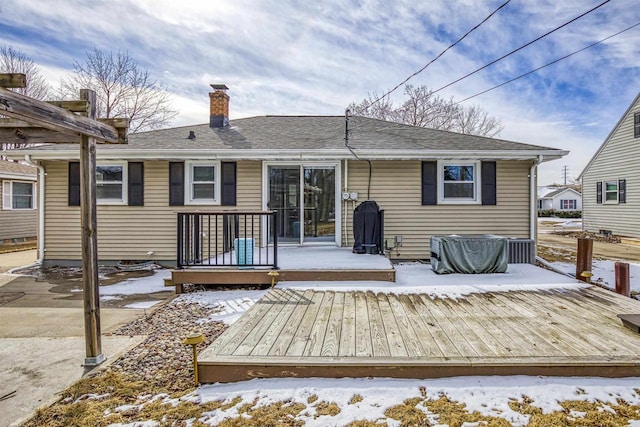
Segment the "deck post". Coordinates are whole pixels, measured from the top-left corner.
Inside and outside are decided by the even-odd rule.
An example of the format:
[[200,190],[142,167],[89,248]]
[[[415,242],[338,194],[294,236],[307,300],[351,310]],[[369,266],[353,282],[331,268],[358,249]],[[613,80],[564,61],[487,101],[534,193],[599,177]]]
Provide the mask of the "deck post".
[[[85,333],[86,355],[84,362],[84,366],[95,366],[101,364],[105,359],[101,347],[101,336],[98,267],[97,238],[96,185],[96,139],[82,134],[80,146],[81,221],[83,258],[82,259],[84,318]],[[88,101],[90,106],[88,114],[89,119],[95,119],[96,111],[96,95],[94,91],[83,89],[79,92],[81,99]]]
[[628,297],[630,297],[629,267],[629,263],[619,262],[615,262],[615,291],[619,294]]
[[177,254],[176,265],[177,269],[182,269],[183,265],[183,213],[178,213],[177,216]]
[[278,261],[277,257],[278,253],[278,246],[277,242],[278,236],[277,227],[278,221],[277,217],[278,215],[278,211],[273,211],[272,216],[272,227],[273,239],[274,253],[273,257],[274,269],[278,270]]
[[577,247],[577,251],[576,272],[575,277],[579,280],[588,281],[586,277],[581,274],[584,272],[592,272],[592,258],[593,240],[588,238],[578,238]]

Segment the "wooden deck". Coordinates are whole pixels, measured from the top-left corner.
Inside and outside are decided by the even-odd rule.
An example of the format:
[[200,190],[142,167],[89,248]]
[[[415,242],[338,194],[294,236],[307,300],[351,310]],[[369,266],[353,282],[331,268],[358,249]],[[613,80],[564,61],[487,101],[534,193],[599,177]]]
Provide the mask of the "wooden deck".
[[398,295],[382,293],[274,289],[270,291],[199,356],[200,381],[205,382],[228,382],[260,377],[367,377],[428,378],[465,375],[543,375],[619,377],[640,375],[640,335],[624,327],[617,314],[640,313],[640,302],[596,287],[472,294],[457,300],[434,298],[421,294]]

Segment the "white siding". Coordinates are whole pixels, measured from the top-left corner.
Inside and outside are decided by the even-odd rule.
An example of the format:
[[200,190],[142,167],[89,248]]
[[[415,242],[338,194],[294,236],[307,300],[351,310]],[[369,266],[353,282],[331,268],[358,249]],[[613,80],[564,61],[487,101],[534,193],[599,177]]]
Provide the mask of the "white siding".
[[[640,112],[640,98],[628,111],[617,127],[611,134],[582,177],[583,211],[583,227],[586,231],[595,232],[602,230],[609,230],[617,235],[635,237],[640,237],[640,138],[634,138],[633,120],[635,112]],[[597,181],[626,179],[626,204],[597,204],[596,191]]]
[[6,210],[2,209],[3,189],[3,180],[0,180],[0,243],[5,240],[9,241],[15,239],[35,238],[37,234],[37,210]]

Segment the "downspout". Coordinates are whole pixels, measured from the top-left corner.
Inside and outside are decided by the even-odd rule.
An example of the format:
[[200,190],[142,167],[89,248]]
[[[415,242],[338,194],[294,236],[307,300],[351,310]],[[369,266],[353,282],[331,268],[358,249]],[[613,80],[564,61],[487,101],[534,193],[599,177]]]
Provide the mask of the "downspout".
[[46,175],[44,167],[39,163],[33,164],[29,155],[25,155],[25,161],[28,165],[37,167],[39,171],[38,176],[38,200],[37,204],[38,214],[37,247],[38,256],[37,263],[42,264],[44,260],[45,250],[45,239],[44,235],[45,215],[45,177]]
[[538,165],[542,162],[544,156],[539,155],[532,165],[530,169],[529,178],[530,176],[530,239],[534,241],[537,247],[537,178],[537,169]]
[[[342,233],[343,236],[342,239],[346,248],[349,244],[348,239],[348,234],[346,230],[347,223],[348,201],[341,197],[340,198],[343,205],[342,218],[343,222]],[[345,158],[344,163],[344,188],[343,193],[348,192],[348,164],[349,160]]]

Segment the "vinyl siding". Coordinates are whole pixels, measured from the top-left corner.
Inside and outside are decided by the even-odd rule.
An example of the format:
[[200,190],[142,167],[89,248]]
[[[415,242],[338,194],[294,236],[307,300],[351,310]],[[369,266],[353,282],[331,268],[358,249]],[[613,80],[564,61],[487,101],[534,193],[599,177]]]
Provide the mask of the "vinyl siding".
[[[395,235],[403,235],[403,246],[390,252],[393,259],[424,259],[430,257],[429,244],[430,236],[446,234],[496,234],[508,237],[529,238],[529,169],[532,162],[516,161],[498,161],[496,174],[497,184],[497,206],[471,205],[447,205],[421,206],[421,161],[373,161],[372,166],[371,189],[370,198],[378,203],[381,209],[385,209],[385,239],[392,241]],[[366,162],[348,161],[348,183],[349,191],[358,191],[360,201],[367,200],[368,166]],[[343,202],[343,210],[346,214],[348,245],[353,245],[352,216],[353,210],[358,203]]]
[[37,210],[2,210],[2,202],[3,180],[0,180],[0,243],[14,239],[35,238],[37,235]]
[[[595,232],[602,230],[609,230],[614,234],[623,236],[640,237],[640,217],[638,213],[640,208],[640,138],[634,138],[634,131],[633,127],[634,113],[640,111],[640,99],[629,110],[611,134],[582,177],[583,191],[583,227],[586,231]],[[596,193],[596,182],[626,179],[626,204],[597,204]]]
[[[245,161],[237,163],[237,206],[168,206],[168,161],[146,161],[144,165],[144,177],[145,195],[144,206],[115,206],[99,205],[97,209],[99,260],[104,261],[135,260],[152,260],[165,261],[176,260],[176,213],[180,211],[209,210],[261,209],[261,161]],[[61,161],[43,162],[47,174],[45,195],[46,199],[45,240],[45,261],[52,262],[59,260],[76,261],[81,259],[80,224],[80,207],[67,207],[68,163]],[[152,256],[147,256],[147,252],[153,252]]]

